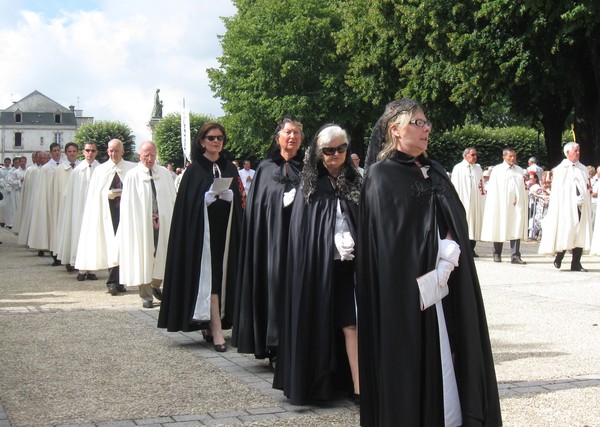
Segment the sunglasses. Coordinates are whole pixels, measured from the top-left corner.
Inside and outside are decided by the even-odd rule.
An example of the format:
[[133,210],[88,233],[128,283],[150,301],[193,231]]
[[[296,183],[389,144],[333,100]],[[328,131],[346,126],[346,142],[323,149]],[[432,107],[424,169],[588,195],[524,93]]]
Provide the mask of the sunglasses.
[[90,153],[94,153],[98,151],[94,149],[93,149],[86,149],[83,151]]
[[220,142],[224,141],[224,136],[222,135],[215,136],[211,135],[207,136],[205,136],[205,139],[212,142],[213,141],[217,140]]
[[329,156],[330,156],[336,153],[342,153],[346,152],[348,148],[348,143],[343,143],[345,144],[342,144],[337,147],[323,147],[321,150],[324,155]]

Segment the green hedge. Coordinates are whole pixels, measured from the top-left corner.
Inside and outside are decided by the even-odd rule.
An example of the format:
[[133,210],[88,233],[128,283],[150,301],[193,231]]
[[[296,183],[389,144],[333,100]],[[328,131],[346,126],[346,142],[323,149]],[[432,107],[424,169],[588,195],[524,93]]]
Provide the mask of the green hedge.
[[441,163],[450,172],[454,165],[462,161],[462,154],[465,148],[472,146],[477,148],[479,156],[478,163],[484,168],[498,164],[502,162],[502,150],[507,147],[515,148],[517,155],[517,163],[522,167],[527,167],[527,160],[533,156],[537,158],[539,166],[545,166],[546,150],[542,133],[532,129],[523,127],[489,128],[478,126],[468,126],[439,133],[432,132],[429,142],[428,153],[429,157]]

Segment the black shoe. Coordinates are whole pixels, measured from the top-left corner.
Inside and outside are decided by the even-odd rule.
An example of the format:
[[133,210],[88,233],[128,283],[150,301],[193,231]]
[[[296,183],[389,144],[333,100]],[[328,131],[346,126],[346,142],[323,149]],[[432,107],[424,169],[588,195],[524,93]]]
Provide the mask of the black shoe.
[[475,258],[479,257],[479,255],[473,251],[473,257]]
[[162,293],[160,289],[156,288],[152,288],[152,293],[155,298],[160,301],[162,301]]
[[520,258],[515,258],[511,260],[511,263],[514,264],[524,265],[527,263]]
[[353,392],[349,394],[349,400],[357,406],[360,406],[360,394],[357,394]]
[[562,268],[561,267],[561,261],[555,260],[553,263],[554,267],[558,269]]
[[107,285],[108,291],[111,295],[116,296],[118,293],[119,292],[116,284],[112,283]]
[[501,258],[500,255],[496,254],[494,254],[493,257],[494,262],[501,262]]
[[57,259],[55,259],[51,265],[52,266],[59,266],[61,265],[61,261]]
[[587,272],[589,271],[580,265],[578,266],[571,266],[571,271],[582,272]]
[[143,304],[143,308],[149,309],[154,308],[154,305],[152,301],[144,301]]
[[126,287],[124,285],[120,284],[116,286],[116,288],[118,292],[122,292],[123,293],[127,292]]
[[73,272],[75,269],[72,265],[68,264],[65,267],[68,272]]
[[91,273],[87,273],[86,275],[86,279],[89,280],[98,280],[97,276],[95,275],[97,274]]
[[214,344],[214,348],[216,352],[226,352],[227,350],[226,344],[224,343],[222,344]]
[[203,338],[206,342],[211,343],[213,342],[213,336],[208,334],[208,331],[204,329],[201,331]]
[[38,254],[36,254],[40,257],[44,257],[44,251],[38,251]]
[[86,280],[86,274],[82,273],[78,273],[77,276],[77,281],[82,281]]

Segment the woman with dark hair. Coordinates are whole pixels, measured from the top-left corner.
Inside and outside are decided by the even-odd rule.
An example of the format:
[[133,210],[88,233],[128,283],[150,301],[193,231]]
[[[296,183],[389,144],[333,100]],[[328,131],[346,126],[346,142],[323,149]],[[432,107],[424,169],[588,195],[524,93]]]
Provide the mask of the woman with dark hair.
[[390,102],[373,130],[368,157],[373,163],[368,167],[360,201],[357,275],[361,396],[361,426],[445,426],[501,426],[499,397],[484,307],[470,243],[465,211],[443,167],[425,156],[431,127],[423,106],[410,98]]
[[171,332],[202,330],[206,340],[214,343],[215,350],[219,352],[227,351],[222,330],[231,327],[234,305],[236,270],[238,258],[239,235],[241,215],[241,197],[237,170],[231,162],[220,155],[227,140],[225,130],[219,123],[208,123],[201,128],[191,150],[192,162],[183,176],[174,207],[158,326]]
[[288,232],[292,202],[296,196],[296,189],[300,181],[299,174],[302,167],[302,158],[299,152],[303,137],[302,124],[286,116],[278,125],[274,135],[270,154],[257,168],[248,194],[244,213],[236,294],[236,306],[232,339],[232,344],[237,347],[240,353],[253,353],[257,359],[270,358],[271,365],[275,360],[279,343],[279,333],[282,305],[282,291],[287,263],[287,252]]
[[306,153],[301,179],[301,196],[295,200],[291,217],[288,250],[288,259],[283,326],[280,332],[280,347],[273,387],[282,389],[293,405],[298,405],[334,399],[343,391],[357,400],[360,394],[358,371],[358,347],[356,321],[354,250],[358,204],[362,179],[350,157],[347,133],[337,125],[328,124],[319,130]]

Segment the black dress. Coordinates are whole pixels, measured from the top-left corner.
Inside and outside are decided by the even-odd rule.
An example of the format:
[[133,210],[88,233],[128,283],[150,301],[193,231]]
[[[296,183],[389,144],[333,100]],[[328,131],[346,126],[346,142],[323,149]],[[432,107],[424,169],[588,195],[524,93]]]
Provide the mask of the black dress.
[[[204,233],[204,197],[214,180],[212,162],[202,155],[187,168],[181,182],[174,208],[168,248],[163,287],[163,298],[161,302],[158,323],[158,328],[166,328],[169,332],[182,331],[192,331],[207,328],[209,322],[197,322],[192,320],[198,289]],[[239,189],[238,172],[232,163],[221,157],[216,162],[223,178],[233,177],[230,187],[234,194],[233,203],[217,200],[207,208],[211,233],[212,293],[223,294],[221,287],[221,279],[226,273],[225,311],[221,313],[223,330],[231,327],[235,300],[235,284],[238,255],[240,224],[242,214],[241,205],[241,195]],[[225,235],[230,209],[233,209],[227,263],[225,271],[222,264],[225,247]]]
[[282,389],[293,405],[332,400],[341,395],[345,397],[353,390],[352,381],[342,328],[355,324],[354,281],[354,261],[334,261],[334,239],[337,204],[339,199],[341,209],[346,218],[352,238],[356,241],[356,228],[360,182],[356,171],[348,169],[349,179],[355,178],[358,184],[353,190],[354,194],[342,194],[334,188],[324,168],[320,167],[315,189],[307,205],[303,197],[297,197],[294,203],[290,227],[284,318],[284,326],[280,335],[280,345],[274,380],[274,388]]
[[[279,330],[283,300],[281,291],[286,271],[288,230],[292,206],[284,207],[283,202],[284,193],[298,187],[300,181],[299,174],[302,167],[302,156],[298,154],[287,163],[278,151],[270,157],[264,160],[258,166],[248,196],[244,213],[240,250],[240,259],[236,292],[236,305],[232,341],[240,353],[254,353],[257,358],[263,358],[275,355],[279,342]],[[295,198],[302,198],[299,192]]]
[[365,426],[444,426],[443,394],[438,323],[435,305],[421,312],[416,278],[434,268],[437,251],[436,221],[443,236],[448,230],[461,248],[459,266],[453,271],[448,284],[450,293],[442,302],[451,348],[464,426],[477,425],[493,426],[502,425],[496,379],[485,313],[479,284],[468,237],[468,231],[464,209],[444,170],[440,165],[421,156],[419,162],[430,166],[427,179],[415,163],[415,159],[397,151],[394,157],[374,164],[368,170],[361,196],[359,217],[358,298],[359,361],[361,389],[361,424]]

